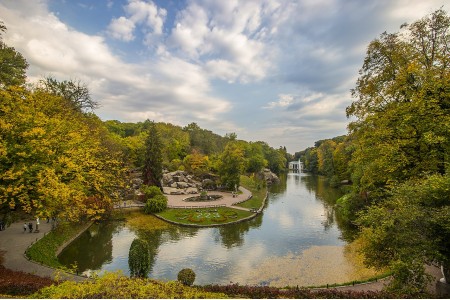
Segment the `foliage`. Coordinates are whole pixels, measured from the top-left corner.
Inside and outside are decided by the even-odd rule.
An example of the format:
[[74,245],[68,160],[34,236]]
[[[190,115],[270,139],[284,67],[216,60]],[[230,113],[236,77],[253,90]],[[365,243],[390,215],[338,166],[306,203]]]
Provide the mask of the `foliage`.
[[154,197],[159,195],[163,195],[163,194],[160,188],[156,186],[148,186],[143,184],[140,188],[141,190],[144,194],[146,200]]
[[83,228],[84,228],[85,224],[74,224],[60,223],[55,229],[51,231],[31,246],[27,250],[25,254],[28,258],[32,260],[54,268],[65,269],[60,263],[56,255],[57,250],[61,246],[68,240],[74,236]]
[[176,281],[163,282],[142,278],[129,278],[118,273],[108,273],[103,276],[93,281],[86,281],[79,283],[71,281],[67,281],[57,286],[53,286],[42,289],[30,297],[35,298],[43,298],[58,299],[67,298],[71,299],[75,298],[108,299],[159,299],[182,298],[187,299],[208,298],[212,299],[219,298],[227,298],[225,294],[204,291],[199,288],[188,287]]
[[10,86],[23,86],[26,81],[26,69],[28,68],[28,64],[22,54],[16,51],[13,47],[9,47],[3,42],[2,37],[2,32],[6,31],[6,28],[3,23],[0,23],[0,34],[0,87],[4,88]]
[[201,176],[201,175],[209,172],[210,166],[209,157],[202,154],[196,149],[194,148],[191,153],[184,158],[183,163],[185,170],[197,176]]
[[247,189],[252,193],[252,198],[244,202],[237,204],[238,206],[250,209],[253,208],[260,208],[263,204],[267,194],[267,188],[265,184],[264,180],[260,180],[256,178],[253,174],[251,177],[245,176],[241,176],[240,181],[242,186]]
[[440,9],[430,15],[403,28],[403,32],[390,34],[384,33],[377,39],[370,43],[356,86],[352,93],[357,99],[347,109],[347,115],[358,118],[348,126],[356,148],[352,161],[356,173],[355,183],[359,191],[371,191],[374,201],[383,196],[390,185],[403,182],[411,178],[417,178],[428,172],[444,174],[450,147],[448,135],[450,127],[450,35],[449,31],[450,19],[444,10]]
[[185,268],[180,271],[179,272],[177,276],[177,280],[181,282],[182,284],[186,286],[190,286],[194,283],[196,275],[194,271],[192,269],[188,268]]
[[144,161],[143,172],[143,180],[144,184],[148,185],[161,186],[162,172],[162,145],[158,131],[157,131],[155,123],[148,121],[148,136],[145,143],[145,149],[146,149]]
[[220,156],[218,170],[222,184],[229,190],[235,190],[240,184],[240,176],[243,170],[244,166],[244,154],[242,149],[237,142],[230,142],[225,148],[224,152]]
[[138,231],[142,230],[145,231],[157,230],[162,229],[166,229],[172,226],[171,224],[160,219],[152,215],[143,214],[139,211],[131,211],[125,215],[126,220],[127,224],[135,230]]
[[109,138],[100,120],[94,115],[75,112],[67,107],[65,99],[39,91],[30,92],[22,88],[13,88],[0,91],[0,110],[2,114],[0,125],[0,205],[12,209],[20,208],[27,212],[39,217],[57,216],[77,221],[86,216],[93,219],[97,219],[111,208],[117,189],[121,184],[121,173],[120,152]]
[[450,262],[450,224],[449,213],[450,202],[448,196],[450,189],[450,176],[432,175],[425,179],[419,180],[411,180],[400,185],[393,190],[392,195],[380,204],[372,206],[357,220],[362,227],[361,238],[366,264],[379,268],[387,267],[393,271],[393,279],[391,287],[404,293],[410,292],[414,293],[424,291],[427,285],[428,281],[424,268],[424,264],[436,261]]
[[[17,296],[25,296],[34,293],[43,288],[50,286],[55,283],[52,279],[46,277],[42,277],[28,273],[7,269],[0,265],[0,295]],[[2,298],[10,298],[6,297],[0,296]]]
[[164,211],[167,207],[168,200],[166,196],[164,195],[156,195],[155,197],[148,199],[144,208],[144,211],[148,214],[154,213],[158,213]]
[[140,239],[134,239],[130,247],[128,258],[128,263],[131,277],[141,277],[146,278],[150,270],[151,266],[151,262],[150,251],[148,243],[144,240]]
[[[209,292],[215,292],[225,294],[232,298],[263,299],[378,299],[382,298],[387,299],[391,298],[396,299],[411,297],[408,295],[404,295],[397,293],[382,291],[356,291],[332,289],[311,289],[287,288],[289,289],[264,286],[244,286],[237,284],[232,284],[228,285],[208,285],[203,287],[202,289]],[[413,297],[420,298],[425,298],[430,297],[430,295],[424,294],[417,294]]]
[[40,80],[38,87],[48,93],[54,95],[61,97],[67,100],[69,104],[73,107],[73,109],[81,111],[86,110],[93,110],[99,107],[99,103],[93,100],[88,89],[87,85],[79,80],[75,81],[71,80],[58,81],[51,77],[47,77],[47,78]]

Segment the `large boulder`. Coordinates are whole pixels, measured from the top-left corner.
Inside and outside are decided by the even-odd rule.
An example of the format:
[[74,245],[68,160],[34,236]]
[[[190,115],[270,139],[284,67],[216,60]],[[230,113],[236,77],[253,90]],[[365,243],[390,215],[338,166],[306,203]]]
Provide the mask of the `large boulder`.
[[280,180],[276,174],[270,171],[270,169],[266,169],[268,168],[264,169],[261,175],[262,175],[262,177],[266,182],[268,184],[278,183]]

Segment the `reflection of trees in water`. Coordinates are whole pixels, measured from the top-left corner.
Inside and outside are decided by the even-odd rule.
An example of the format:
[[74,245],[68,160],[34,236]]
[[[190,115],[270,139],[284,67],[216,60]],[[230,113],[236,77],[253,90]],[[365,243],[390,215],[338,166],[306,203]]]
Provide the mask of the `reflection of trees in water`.
[[305,185],[309,192],[314,192],[317,198],[330,205],[334,205],[338,199],[344,194],[339,190],[341,189],[333,188],[330,186],[328,181],[325,177],[321,176],[301,176],[301,180]]
[[275,183],[269,186],[268,188],[270,193],[272,193],[281,194],[285,192],[287,188],[287,182],[286,177],[287,179],[287,174],[283,173],[279,175],[279,179],[280,179],[279,183]]
[[147,230],[136,230],[135,233],[139,238],[148,242],[150,254],[150,269],[149,273],[151,273],[159,251],[159,248],[161,245],[170,241],[178,241],[184,238],[188,237],[192,237],[196,236],[199,229],[198,228],[186,227],[172,225],[164,229],[157,229],[149,231]]
[[353,225],[340,217],[339,213],[336,212],[335,207],[336,202],[343,194],[341,190],[336,188],[332,188],[329,184],[328,180],[322,176],[318,176],[311,175],[307,176],[303,176],[299,177],[301,181],[305,186],[308,191],[315,194],[317,199],[322,201],[324,208],[324,215],[326,218],[326,220],[322,222],[325,230],[329,230],[336,221],[336,223],[341,233],[341,238],[346,241],[351,241],[357,232],[357,228]]
[[216,242],[219,241],[228,249],[241,246],[244,244],[244,235],[252,228],[259,228],[262,223],[263,214],[259,214],[254,218],[250,220],[241,222],[234,224],[222,226],[217,228],[214,232],[214,237]]
[[88,269],[100,269],[104,263],[112,260],[112,235],[117,232],[122,228],[122,224],[117,222],[107,222],[105,223],[95,224],[90,227],[78,237],[78,238],[62,251],[58,258],[62,265],[69,267],[76,262],[78,271],[82,272]]

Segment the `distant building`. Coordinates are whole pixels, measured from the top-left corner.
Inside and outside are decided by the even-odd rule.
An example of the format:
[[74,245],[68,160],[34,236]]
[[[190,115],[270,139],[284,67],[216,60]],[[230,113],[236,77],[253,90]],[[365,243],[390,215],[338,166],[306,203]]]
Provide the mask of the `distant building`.
[[289,170],[297,171],[301,171],[301,164],[300,160],[296,161],[293,161],[289,162]]

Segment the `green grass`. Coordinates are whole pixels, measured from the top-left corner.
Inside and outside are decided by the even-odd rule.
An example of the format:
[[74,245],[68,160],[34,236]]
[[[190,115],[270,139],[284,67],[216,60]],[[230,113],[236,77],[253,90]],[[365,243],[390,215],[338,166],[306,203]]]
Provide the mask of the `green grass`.
[[58,258],[57,260],[56,252],[60,246],[78,233],[82,229],[85,224],[60,224],[56,229],[51,231],[42,238],[27,249],[26,254],[27,257],[32,260],[54,268],[65,269],[65,267],[59,263]]
[[157,214],[167,220],[181,224],[188,225],[199,225],[208,226],[220,224],[225,224],[238,221],[239,220],[250,216],[253,214],[252,212],[236,209],[225,207],[221,207],[217,208],[203,208],[181,209],[168,209],[162,212]]
[[247,176],[242,175],[240,178],[240,185],[249,190],[253,194],[252,198],[248,200],[236,205],[244,208],[253,209],[251,208],[259,209],[263,205],[267,192],[267,188],[262,180],[254,180]]

